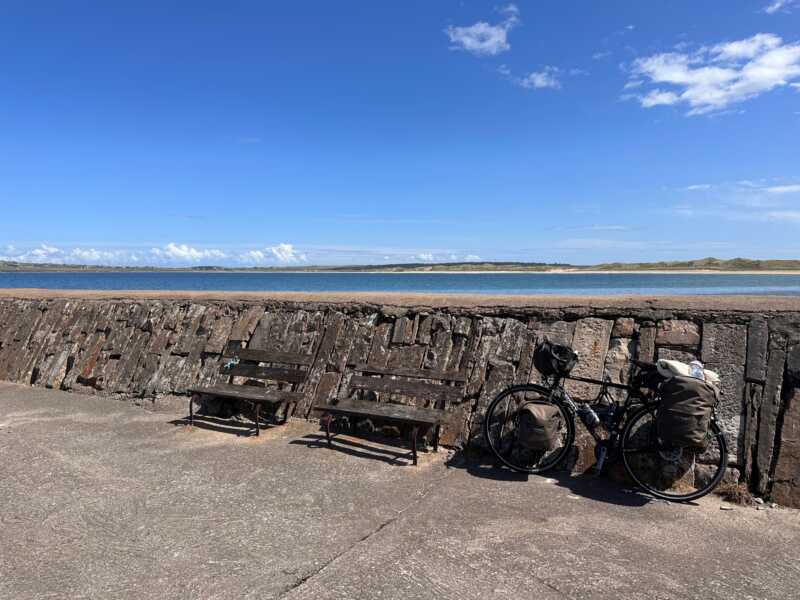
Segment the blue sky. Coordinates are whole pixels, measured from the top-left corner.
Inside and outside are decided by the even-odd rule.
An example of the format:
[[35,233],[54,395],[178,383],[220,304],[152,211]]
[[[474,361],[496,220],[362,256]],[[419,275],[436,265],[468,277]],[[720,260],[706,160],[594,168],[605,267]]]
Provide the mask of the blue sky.
[[800,258],[800,0],[656,2],[518,1],[513,4],[447,1],[363,2],[162,2],[6,1],[0,9],[0,259],[105,264],[178,265],[190,264],[261,265],[377,263],[443,260],[520,260],[582,263],[715,257]]

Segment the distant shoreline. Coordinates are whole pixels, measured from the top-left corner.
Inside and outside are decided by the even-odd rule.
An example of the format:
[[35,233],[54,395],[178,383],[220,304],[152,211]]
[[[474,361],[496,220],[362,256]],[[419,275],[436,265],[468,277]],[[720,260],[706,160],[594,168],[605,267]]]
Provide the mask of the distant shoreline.
[[407,270],[332,270],[324,269],[284,270],[226,269],[212,270],[188,269],[66,269],[0,270],[0,274],[35,274],[56,273],[79,274],[113,273],[134,274],[156,273],[163,274],[330,274],[375,274],[398,275],[418,274],[427,275],[480,275],[489,274],[518,275],[539,274],[544,275],[577,274],[618,275],[627,274],[684,275],[800,275],[800,270],[766,270],[702,269],[638,269],[616,270],[565,269],[533,270]]

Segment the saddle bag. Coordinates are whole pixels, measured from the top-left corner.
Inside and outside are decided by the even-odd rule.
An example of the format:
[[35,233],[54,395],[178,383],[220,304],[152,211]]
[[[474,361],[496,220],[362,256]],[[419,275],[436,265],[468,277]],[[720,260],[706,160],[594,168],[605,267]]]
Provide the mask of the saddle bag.
[[527,402],[519,410],[517,428],[517,440],[520,445],[530,450],[550,450],[556,447],[561,426],[561,414],[557,405],[532,402]]
[[708,441],[708,434],[713,408],[716,404],[718,391],[712,385],[694,377],[674,376],[661,384],[661,402],[657,411],[656,426],[659,438],[664,442],[676,447],[683,447],[704,450]]

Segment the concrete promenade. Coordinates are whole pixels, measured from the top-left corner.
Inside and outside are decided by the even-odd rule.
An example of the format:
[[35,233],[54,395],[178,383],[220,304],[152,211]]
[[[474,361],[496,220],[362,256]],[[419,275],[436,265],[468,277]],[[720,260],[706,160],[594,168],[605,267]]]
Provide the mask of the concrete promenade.
[[448,454],[424,455],[419,468],[407,467],[399,449],[341,436],[337,452],[323,447],[315,424],[301,421],[267,431],[258,439],[178,424],[184,413],[167,409],[147,410],[122,401],[0,383],[0,598],[152,598],[423,599],[450,598],[800,598],[800,511],[780,508],[720,510],[724,503],[714,495],[689,506],[653,501],[603,480],[523,478],[460,457],[447,462]]

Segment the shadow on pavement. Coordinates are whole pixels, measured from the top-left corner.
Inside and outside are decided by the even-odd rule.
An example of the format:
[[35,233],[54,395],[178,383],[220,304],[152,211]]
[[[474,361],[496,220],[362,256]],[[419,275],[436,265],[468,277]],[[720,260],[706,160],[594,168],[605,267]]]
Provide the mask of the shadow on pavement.
[[499,481],[533,482],[538,478],[553,481],[557,486],[566,488],[575,495],[605,503],[623,506],[636,507],[643,506],[655,500],[635,489],[621,486],[608,478],[585,474],[575,475],[565,471],[558,471],[539,475],[520,473],[498,465],[487,454],[472,450],[456,452],[445,464],[449,468],[464,469],[472,476]]
[[[245,422],[199,414],[194,414],[194,427],[212,431],[231,434],[244,437],[255,436],[255,422]],[[189,426],[189,421],[188,416],[170,421],[170,424],[177,426]],[[277,425],[261,419],[260,423],[262,432]]]
[[360,443],[351,439],[338,436],[332,436],[333,443],[332,448],[328,448],[326,439],[324,434],[309,434],[301,438],[293,440],[289,443],[303,445],[312,448],[322,448],[328,451],[338,451],[353,456],[381,461],[396,466],[411,466],[411,455],[409,451],[397,451],[379,446]]

